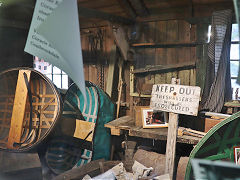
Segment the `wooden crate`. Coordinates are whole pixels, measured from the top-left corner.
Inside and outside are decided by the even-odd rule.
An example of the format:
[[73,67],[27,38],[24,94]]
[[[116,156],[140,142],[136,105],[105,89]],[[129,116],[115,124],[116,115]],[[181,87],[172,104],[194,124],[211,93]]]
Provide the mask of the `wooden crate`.
[[205,127],[204,132],[207,132],[213,127],[217,124],[224,120],[224,118],[220,118],[216,119],[212,118],[205,118]]
[[149,108],[149,106],[135,106],[134,109],[134,113],[135,125],[138,127],[142,127],[143,125],[142,120],[142,116],[141,109],[144,108]]

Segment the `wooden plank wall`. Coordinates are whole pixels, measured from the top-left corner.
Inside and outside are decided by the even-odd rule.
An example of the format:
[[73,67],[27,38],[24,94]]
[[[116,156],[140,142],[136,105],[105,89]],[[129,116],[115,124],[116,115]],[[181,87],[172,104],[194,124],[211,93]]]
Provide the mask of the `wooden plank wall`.
[[[81,39],[83,54],[84,70],[85,80],[89,81],[97,85],[99,85],[99,77],[98,73],[99,65],[97,60],[98,56],[97,58],[92,55],[91,50],[91,46],[89,41],[89,37],[90,33],[96,33],[98,29],[96,28],[92,28],[88,29],[85,29],[85,30],[81,32]],[[104,33],[103,38],[103,47],[102,58],[101,60],[104,65],[104,92],[106,89],[108,70],[108,63],[110,56],[111,47],[112,47],[114,42],[110,31],[110,28],[106,27],[101,27],[101,29]]]
[[[183,20],[168,20],[170,21],[165,21],[147,22],[143,24],[142,34],[137,43],[157,43],[161,44],[170,43],[190,43],[196,41],[196,25],[191,25],[187,22]],[[143,68],[149,65],[164,65],[175,64],[183,62],[196,62],[196,47],[190,47],[168,48],[153,48],[148,47],[146,48],[135,48],[137,54],[135,60],[135,68]],[[136,76],[137,81],[136,82],[137,91],[141,91],[138,87],[143,87],[142,91],[141,93],[143,94],[151,92],[150,88],[152,84],[161,83],[171,83],[171,78],[173,77],[181,79],[181,85],[196,85],[196,68],[193,69],[183,70],[179,71],[175,71],[164,73],[153,73],[145,75]]]
[[[169,21],[164,21],[144,22],[142,28],[140,28],[142,32],[136,43],[185,43],[196,42],[196,27],[182,20],[171,20]],[[145,67],[148,65],[166,65],[192,61],[196,62],[196,47],[180,47],[178,48],[134,48],[137,53],[135,57],[135,68],[140,68]],[[155,73],[135,75],[135,91],[144,94],[151,94],[152,85],[158,83],[171,83],[171,78],[173,77],[181,79],[181,84],[186,85],[196,85],[196,69],[187,69],[189,70],[173,71],[165,73]],[[97,69],[98,65],[91,53],[91,47],[89,41],[89,32],[93,32],[97,30],[97,28],[90,28],[86,29],[82,29],[81,36],[83,53],[84,65],[85,79],[98,85]],[[125,113],[129,115],[133,114],[133,106],[141,104],[144,105],[149,105],[149,98],[134,98],[130,96],[130,87],[129,66],[131,63],[125,61],[124,78],[125,84],[123,88],[123,92],[121,101],[129,103],[130,107],[120,109],[120,114]],[[108,61],[110,56],[110,52],[114,42],[110,28],[106,26],[101,28],[105,30],[104,39],[104,52],[106,64],[104,69],[105,85],[104,90],[106,90],[108,70]],[[118,77],[115,77],[116,81],[114,87],[113,97],[117,97],[117,87]],[[116,102],[116,98],[112,100]]]

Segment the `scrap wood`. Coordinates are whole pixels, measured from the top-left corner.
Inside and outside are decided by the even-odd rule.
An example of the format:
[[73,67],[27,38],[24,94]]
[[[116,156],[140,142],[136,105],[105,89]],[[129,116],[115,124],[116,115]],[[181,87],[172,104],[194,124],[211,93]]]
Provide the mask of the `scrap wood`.
[[131,180],[133,179],[129,177],[127,172],[126,171],[122,162],[121,162],[102,174],[99,175],[91,179],[93,180],[106,179],[110,179],[125,180]]
[[91,178],[88,174],[84,176],[82,180],[91,180]]
[[92,161],[86,164],[81,167],[77,167],[67,171],[59,175],[52,179],[55,180],[64,180],[77,179],[81,178],[87,174],[91,173],[92,172],[100,169],[99,164],[99,162],[104,162],[104,159],[100,159],[98,160]]
[[120,161],[106,161],[104,162],[99,162],[100,168],[101,173],[103,173],[107,171],[120,163],[122,162]]
[[205,134],[206,136],[206,133],[199,131],[193,130],[189,128],[179,127],[178,130],[178,136],[188,135],[197,137],[201,137],[200,138],[204,136]]
[[[91,178],[88,174],[84,176],[83,180],[92,180],[107,179],[126,180],[132,180],[145,179],[145,178],[149,179],[150,172],[154,171],[152,167],[149,167],[149,168],[142,164],[136,161],[134,163],[132,167],[132,174],[131,172],[127,172],[124,166],[123,162],[113,161],[108,161],[110,162],[102,162],[98,163],[103,165],[100,165],[103,167],[105,163],[110,163],[111,167],[113,164],[117,164],[106,171],[102,171],[102,174],[99,175]],[[156,176],[155,174],[153,177]]]
[[133,175],[133,179],[136,180],[142,178],[147,178],[148,174],[152,171],[153,171],[153,168],[151,167],[148,168],[142,164],[135,160],[133,165],[132,167]]

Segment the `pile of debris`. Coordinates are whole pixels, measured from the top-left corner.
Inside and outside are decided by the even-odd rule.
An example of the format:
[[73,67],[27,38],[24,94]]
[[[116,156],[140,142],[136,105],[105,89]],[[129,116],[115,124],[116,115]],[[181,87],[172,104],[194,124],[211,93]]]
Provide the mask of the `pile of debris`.
[[122,162],[112,168],[104,173],[92,178],[88,175],[84,176],[83,180],[97,180],[101,179],[110,180],[116,180],[114,179],[121,180],[132,180],[145,179],[166,180],[170,180],[169,174],[162,175],[160,176],[156,176],[156,175],[154,172],[153,174],[154,170],[152,167],[147,167],[135,160],[133,165],[132,168],[132,173],[126,171]]
[[[166,158],[165,154],[160,154],[152,151],[148,151],[143,149],[138,149],[134,154],[131,144],[134,144],[131,140],[126,143],[129,145],[127,150],[125,152],[125,157],[123,161],[104,161],[104,159],[101,159],[89,162],[81,167],[76,167],[57,176],[52,180],[67,180],[74,179],[93,180],[97,180],[101,179],[108,180],[135,180],[139,179],[168,180],[170,179],[170,175],[165,173],[165,166]],[[176,168],[176,174],[174,174],[177,180],[181,180],[184,179],[185,172],[186,168],[189,158],[187,157],[179,157]]]

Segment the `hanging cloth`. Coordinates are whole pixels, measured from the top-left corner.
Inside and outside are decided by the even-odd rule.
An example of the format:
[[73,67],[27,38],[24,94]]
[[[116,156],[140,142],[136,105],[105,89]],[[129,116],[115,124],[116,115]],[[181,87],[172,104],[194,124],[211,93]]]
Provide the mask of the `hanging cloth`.
[[[239,30],[240,28],[239,20],[240,6],[240,1],[238,0],[233,0],[234,7],[236,19],[238,26]],[[239,65],[237,80],[237,82],[240,86],[240,66]],[[239,54],[240,56],[240,52],[239,50]]]
[[230,72],[230,54],[231,38],[232,10],[224,10],[220,11],[214,12],[212,17],[211,34],[210,42],[208,48],[208,55],[206,77],[205,86],[203,92],[201,104],[202,109],[208,110],[214,112],[221,112],[223,106],[225,101],[232,99],[231,81]]

